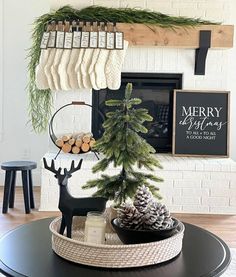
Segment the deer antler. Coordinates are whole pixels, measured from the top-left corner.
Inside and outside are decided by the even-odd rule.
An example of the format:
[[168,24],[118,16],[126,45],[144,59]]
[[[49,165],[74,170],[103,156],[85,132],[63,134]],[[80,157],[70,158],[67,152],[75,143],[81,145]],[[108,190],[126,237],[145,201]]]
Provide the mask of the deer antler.
[[47,158],[43,158],[44,166],[46,169],[56,174],[60,174],[61,170],[61,166],[57,171],[55,168],[55,164],[53,159],[51,162],[51,166],[48,166],[46,159]]
[[[61,174],[61,169],[62,171],[61,166],[57,171],[55,168],[55,164],[53,159],[51,162],[51,166],[48,166],[47,162],[45,158],[43,158],[44,166],[46,169],[56,174],[57,176]],[[75,164],[74,160],[72,161],[70,170],[64,169],[64,175],[72,174],[74,172],[80,169],[81,167],[82,162],[83,160],[81,159],[78,165],[75,168]]]
[[69,174],[73,174],[71,173],[75,172],[81,168],[82,163],[83,159],[82,158],[76,167],[75,166],[75,161],[74,160],[72,161],[70,170],[68,172]]

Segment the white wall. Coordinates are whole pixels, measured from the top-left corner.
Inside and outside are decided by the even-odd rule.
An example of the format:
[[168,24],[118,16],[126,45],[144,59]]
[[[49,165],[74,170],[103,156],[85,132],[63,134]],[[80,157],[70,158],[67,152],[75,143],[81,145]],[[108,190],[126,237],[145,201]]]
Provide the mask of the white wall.
[[[15,0],[1,0],[0,3],[0,89],[0,163],[9,160],[13,160],[26,159],[38,161],[47,150],[48,144],[47,134],[43,135],[36,135],[31,130],[31,126],[27,124],[28,119],[27,108],[27,94],[25,89],[27,82],[27,69],[26,50],[30,47],[31,43],[30,39],[33,19],[49,11],[49,4],[47,0],[23,0],[19,1]],[[34,170],[35,184],[39,184],[40,170]],[[0,178],[0,185],[3,181],[3,171],[1,171]]]
[[3,1],[1,1],[0,4],[0,19],[1,17],[0,26],[1,24],[0,31],[0,142],[2,141],[2,137],[3,121],[3,46],[2,48],[3,42],[3,6]]
[[230,3],[230,9],[231,11],[229,19],[229,23],[234,24],[235,27],[234,32],[234,48],[229,50],[229,60],[228,69],[229,71],[227,83],[227,89],[231,91],[231,123],[232,121],[231,128],[231,151],[232,157],[236,162],[236,109],[236,80],[235,82],[236,74],[236,2],[235,0],[231,0]]

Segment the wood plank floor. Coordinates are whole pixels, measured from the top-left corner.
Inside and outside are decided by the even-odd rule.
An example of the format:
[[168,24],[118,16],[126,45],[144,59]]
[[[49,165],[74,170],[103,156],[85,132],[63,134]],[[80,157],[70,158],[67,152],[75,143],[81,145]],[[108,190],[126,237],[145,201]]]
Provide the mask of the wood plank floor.
[[[196,225],[206,229],[212,232],[221,238],[231,247],[236,248],[236,216],[216,215],[204,215],[182,214],[175,214],[173,215],[182,221]],[[34,192],[36,205],[36,209],[32,211],[31,214],[25,214],[24,211],[23,196],[21,187],[17,187],[16,190],[15,209],[9,209],[8,214],[4,214],[0,213],[0,236],[6,232],[20,225],[25,223],[43,218],[50,217],[54,217],[60,214],[57,212],[38,212],[37,207],[39,206],[40,190],[39,186],[34,188]],[[0,187],[0,209],[2,210],[3,189],[4,188]]]

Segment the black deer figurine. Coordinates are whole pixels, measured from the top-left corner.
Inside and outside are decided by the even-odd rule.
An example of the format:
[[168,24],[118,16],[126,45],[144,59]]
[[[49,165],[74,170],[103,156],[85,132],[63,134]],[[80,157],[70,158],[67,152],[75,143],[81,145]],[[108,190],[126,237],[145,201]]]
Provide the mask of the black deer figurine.
[[54,173],[56,178],[58,179],[58,183],[60,187],[59,198],[59,203],[58,207],[62,214],[62,219],[60,229],[58,233],[63,234],[66,227],[67,237],[71,238],[71,233],[73,216],[86,216],[89,211],[95,211],[102,212],[105,210],[107,199],[102,197],[96,197],[76,198],[72,196],[69,192],[67,187],[68,183],[68,178],[70,178],[74,172],[78,171],[81,168],[82,158],[79,163],[75,168],[74,163],[74,159],[71,164],[70,170],[64,169],[64,174],[61,174],[63,168],[55,169],[55,164],[53,159],[51,162],[51,166],[48,166],[47,162],[45,158],[43,158],[44,165],[45,169],[46,169]]

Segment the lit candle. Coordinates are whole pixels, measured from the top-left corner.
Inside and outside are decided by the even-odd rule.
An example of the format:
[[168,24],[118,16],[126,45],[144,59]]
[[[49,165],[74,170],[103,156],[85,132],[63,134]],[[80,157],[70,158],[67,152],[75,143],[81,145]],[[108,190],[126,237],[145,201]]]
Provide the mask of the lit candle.
[[102,213],[98,212],[88,212],[87,214],[87,218],[85,224],[85,234],[84,241],[86,242],[98,244],[103,244],[105,241],[105,235],[106,221]]

